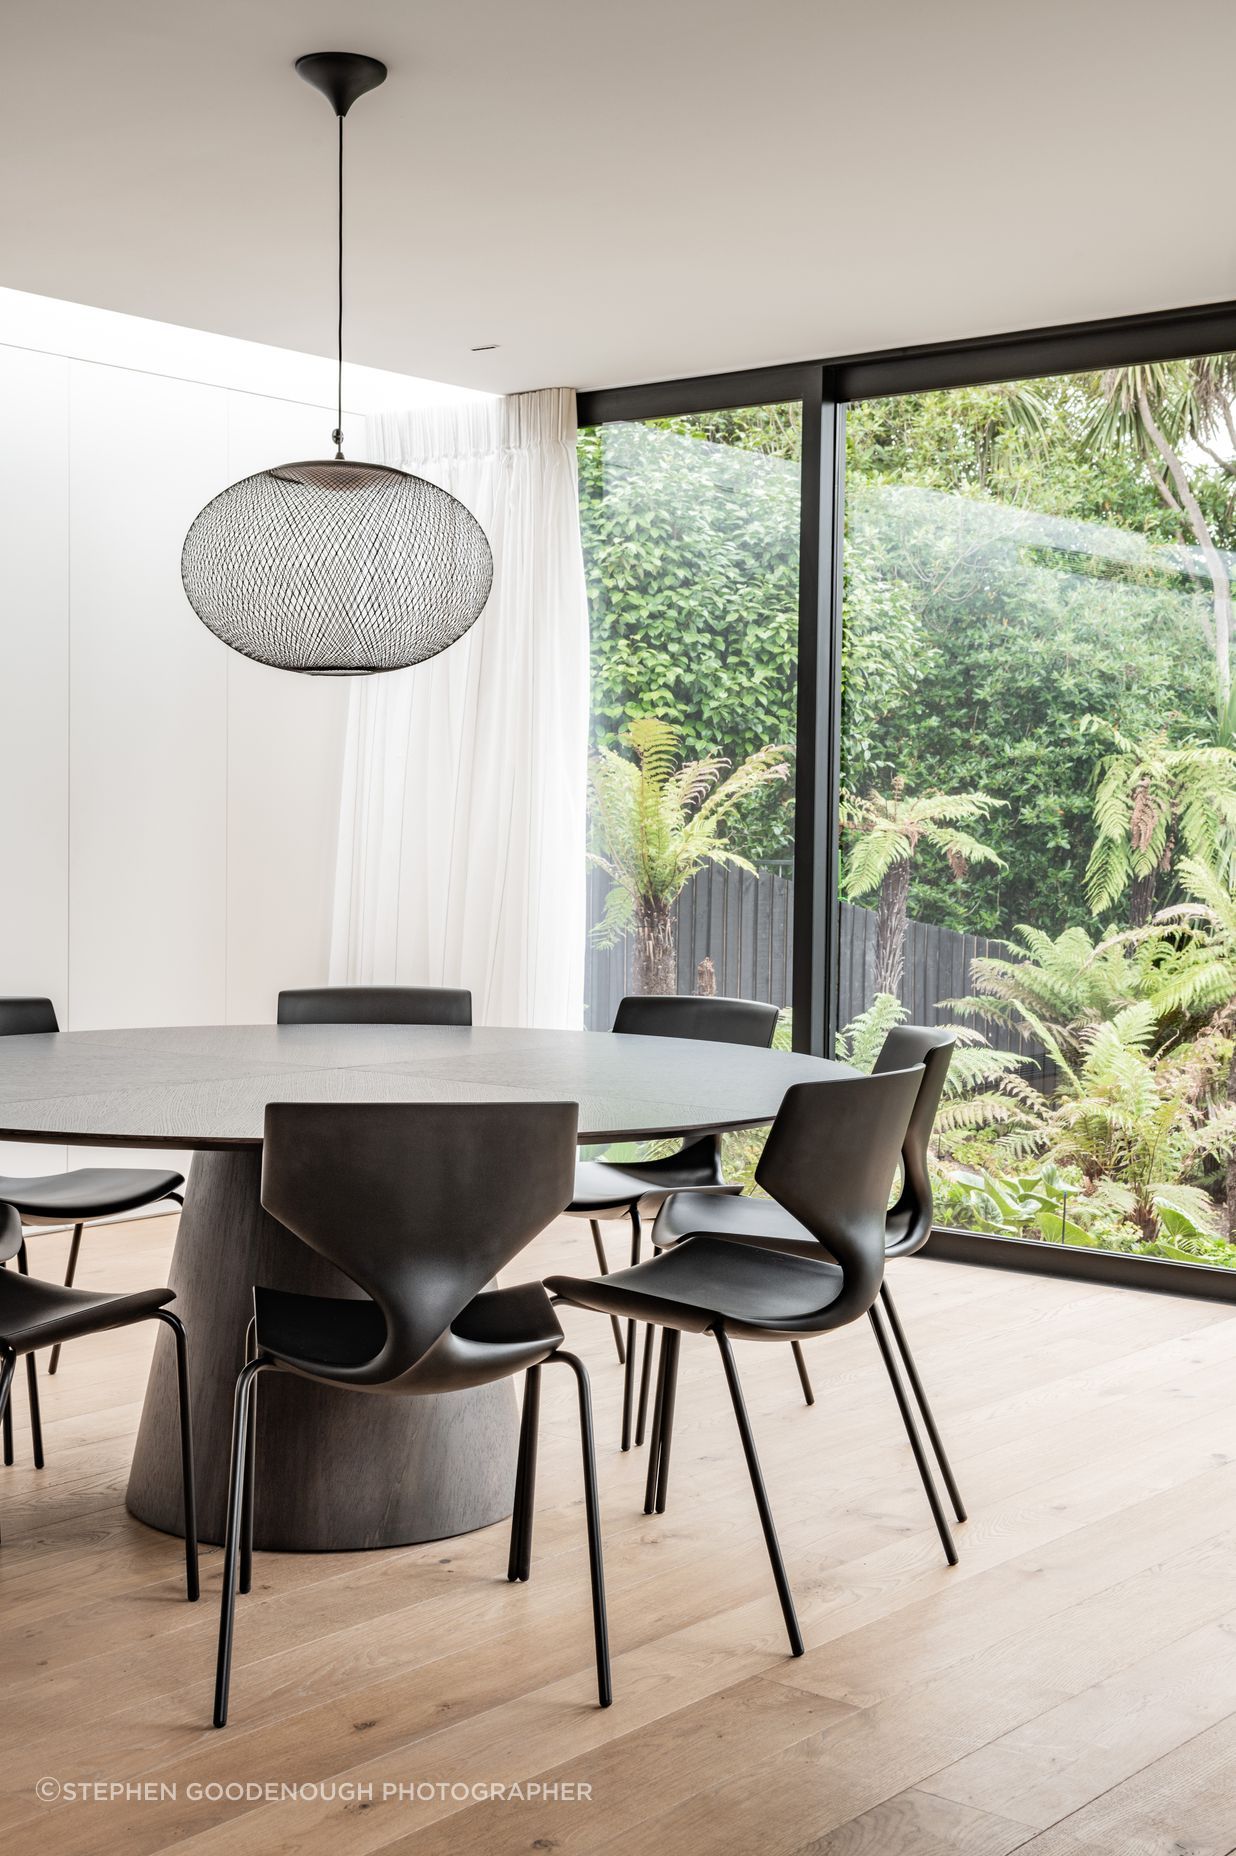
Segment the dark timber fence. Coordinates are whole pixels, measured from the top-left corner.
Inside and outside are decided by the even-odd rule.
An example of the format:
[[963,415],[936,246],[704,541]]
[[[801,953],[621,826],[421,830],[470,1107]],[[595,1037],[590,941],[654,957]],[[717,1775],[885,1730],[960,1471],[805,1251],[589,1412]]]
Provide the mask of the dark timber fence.
[[[756,873],[707,864],[685,887],[675,905],[679,992],[697,992],[699,963],[711,959],[718,994],[754,998],[787,1007],[791,1000],[793,883],[790,862]],[[975,957],[1008,955],[1004,942],[910,921],[900,997],[912,1022],[927,1025],[955,1020],[956,1015],[936,1003],[971,993],[970,964]],[[871,909],[841,904],[839,1023],[847,1024],[870,1004],[874,995],[876,916]],[[590,1029],[608,1030],[622,994],[631,990],[632,947],[628,936],[608,950],[589,943],[586,966],[586,1023]],[[1000,1026],[981,1026],[988,1041],[996,1049],[1015,1050],[1035,1059],[1042,1054],[1012,1031]],[[601,920],[610,879],[594,867],[589,874],[589,923]]]

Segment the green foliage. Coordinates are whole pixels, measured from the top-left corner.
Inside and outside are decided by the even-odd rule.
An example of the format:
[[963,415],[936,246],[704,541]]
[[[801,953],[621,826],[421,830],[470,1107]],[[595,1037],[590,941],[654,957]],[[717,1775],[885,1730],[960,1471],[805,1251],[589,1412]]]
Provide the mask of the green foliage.
[[1151,885],[1157,875],[1170,873],[1179,846],[1194,861],[1220,868],[1231,860],[1236,840],[1236,754],[1229,746],[1192,742],[1172,749],[1161,731],[1147,740],[1133,741],[1112,724],[1096,717],[1086,717],[1082,729],[1103,742],[1108,751],[1100,766],[1094,804],[1095,838],[1085,877],[1087,899],[1096,915],[1108,913],[1132,884]]
[[[939,1154],[962,1155],[972,1144],[989,1144],[993,1132],[1021,1129],[1041,1114],[1042,1096],[1024,1076],[1025,1060],[1015,1052],[993,1050],[973,1028],[954,1024],[947,1026],[957,1041],[951,1058],[943,1100],[936,1119],[935,1144]],[[837,1034],[836,1057],[869,1074],[889,1031],[907,1019],[906,1007],[893,995],[880,992],[869,1006]]]
[[1021,1033],[1032,1045],[1041,1045],[1052,1062],[1065,1071],[1080,1059],[1084,1033],[1112,1020],[1122,1009],[1154,997],[1164,985],[1163,967],[1169,952],[1161,939],[1146,938],[1130,951],[1113,940],[1095,944],[1083,927],[1068,928],[1055,937],[1025,923],[1014,930],[1009,956],[976,957],[971,963],[972,996],[946,1002],[956,1011],[989,1024],[1000,1024]]
[[988,846],[960,827],[969,822],[985,821],[998,803],[983,793],[906,795],[900,777],[895,777],[888,796],[871,791],[860,800],[850,800],[842,810],[842,826],[847,847],[844,863],[846,894],[853,901],[877,891],[895,865],[912,862],[923,844],[932,848],[946,861],[955,879],[962,880],[973,865],[1001,865],[1002,861]]
[[[610,425],[581,433],[579,446],[581,521],[591,620],[594,744],[614,751],[629,721],[656,714],[679,729],[684,753],[694,758],[722,757],[736,766],[770,742],[793,743],[795,736],[799,529],[798,465],[779,453],[712,440],[706,422],[664,421],[640,425]],[[793,782],[764,790],[742,819],[734,846],[755,863],[792,854]],[[796,408],[780,441],[798,433]]]
[[1165,1205],[1161,1233],[1149,1240],[1122,1216],[1119,1208],[1101,1197],[1087,1197],[1077,1173],[1048,1163],[1016,1174],[947,1165],[937,1170],[933,1182],[937,1223],[990,1234],[1152,1256],[1214,1267],[1236,1268],[1236,1247]]
[[889,724],[898,714],[906,720],[917,712],[918,690],[932,662],[933,647],[909,586],[881,575],[866,553],[852,549],[846,551],[842,661],[842,781],[848,796],[890,787],[898,771],[899,749],[904,737]]
[[705,861],[751,868],[744,856],[732,849],[725,835],[733,816],[750,797],[770,782],[783,782],[789,773],[783,749],[766,745],[723,778],[727,763],[716,755],[689,761],[680,760],[681,731],[669,722],[646,716],[630,722],[619,737],[626,754],[602,746],[590,759],[589,775],[594,829],[600,847],[589,856],[612,880],[603,920],[592,932],[600,945],[611,945],[650,907],[663,911]]
[[888,1032],[906,1019],[906,1011],[900,1000],[888,993],[879,993],[869,1007],[837,1033],[836,1056],[864,1073],[870,1073]]
[[[913,701],[894,688],[884,711],[865,716],[855,767],[872,762],[902,774],[910,791],[982,791],[1003,803],[986,836],[1006,867],[975,871],[962,890],[929,865],[916,871],[909,903],[913,918],[982,934],[1003,935],[1018,921],[1032,921],[1054,935],[1075,920],[1092,842],[1092,793],[1103,745],[1082,731],[1083,717],[1102,716],[1136,740],[1164,730],[1172,743],[1212,737],[1213,667],[1208,636],[1209,588],[1178,518],[1163,505],[1136,454],[1095,454],[1085,443],[1086,424],[1102,391],[1096,377],[1041,383],[1036,436],[1010,418],[1010,398],[995,388],[867,402],[849,411],[846,545],[850,583],[874,582],[898,589],[913,612],[917,635],[904,655]],[[849,651],[885,626],[880,604],[857,600],[846,606]],[[890,608],[887,649],[894,649],[905,622]],[[1217,471],[1214,504],[1227,506]]]
[[1016,1175],[959,1167],[945,1168],[932,1185],[937,1223],[1013,1237],[1035,1237],[1042,1241],[1088,1245],[1093,1242],[1089,1226],[1076,1216],[1081,1187],[1053,1163],[1049,1162]]
[[1129,1223],[1148,1241],[1185,1234],[1218,1237],[1220,1216],[1213,1199],[1196,1177],[1206,1159],[1225,1160],[1236,1147],[1236,1108],[1199,1098],[1189,1051],[1165,1052],[1153,1050],[1158,1014],[1150,1002],[1123,1007],[1111,1021],[1073,1032],[1081,1054],[1075,1066],[1067,1067],[1053,1099],[1026,1108],[1022,1125],[1002,1131],[992,1151],[1007,1164],[1040,1154],[1059,1168],[1073,1168],[1082,1181],[1088,1202],[1110,1220]]

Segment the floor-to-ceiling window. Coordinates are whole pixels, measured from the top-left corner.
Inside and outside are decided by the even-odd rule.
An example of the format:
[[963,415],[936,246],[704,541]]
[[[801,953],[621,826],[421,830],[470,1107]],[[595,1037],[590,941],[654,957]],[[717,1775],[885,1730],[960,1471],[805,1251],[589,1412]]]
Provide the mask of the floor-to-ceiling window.
[[867,1054],[897,1018],[957,1025],[961,1042],[938,1136],[937,1221],[970,1229],[1233,1267],[1236,1250],[1236,724],[1231,661],[1231,577],[1236,546],[1236,356],[862,401],[847,411],[839,1012],[845,1050]]
[[606,1029],[623,992],[714,992],[790,1004],[800,500],[801,408],[796,404],[597,426],[580,438],[581,512],[591,618],[590,895],[586,1011],[589,1026]]

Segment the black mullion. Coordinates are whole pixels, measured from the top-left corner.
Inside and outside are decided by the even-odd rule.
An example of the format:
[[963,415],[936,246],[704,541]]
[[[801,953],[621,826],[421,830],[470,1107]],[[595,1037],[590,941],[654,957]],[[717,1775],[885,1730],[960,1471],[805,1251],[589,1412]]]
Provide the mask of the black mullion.
[[794,960],[792,982],[794,1049],[816,1055],[831,1055],[835,1046],[837,1001],[838,870],[837,865],[840,729],[840,677],[843,510],[844,506],[844,407],[826,393],[825,371],[818,368],[803,398],[796,749],[795,846],[793,905]]

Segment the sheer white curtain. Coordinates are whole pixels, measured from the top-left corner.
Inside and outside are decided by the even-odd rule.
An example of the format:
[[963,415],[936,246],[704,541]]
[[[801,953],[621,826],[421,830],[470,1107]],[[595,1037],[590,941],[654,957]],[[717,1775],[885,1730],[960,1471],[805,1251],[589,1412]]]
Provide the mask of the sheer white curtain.
[[424,666],[356,681],[352,692],[345,759],[331,949],[332,983],[408,983],[470,986],[477,1024],[568,1026],[581,1024],[585,925],[585,800],[588,697],[588,625],[577,508],[575,394],[551,390],[372,419],[368,423],[369,456],[430,478],[459,497],[478,517],[494,549],[495,583],[485,612],[464,640]]

